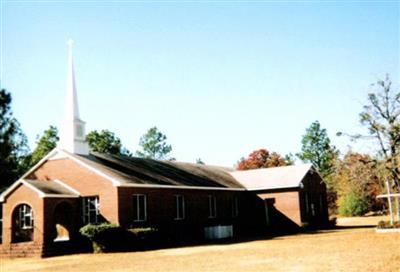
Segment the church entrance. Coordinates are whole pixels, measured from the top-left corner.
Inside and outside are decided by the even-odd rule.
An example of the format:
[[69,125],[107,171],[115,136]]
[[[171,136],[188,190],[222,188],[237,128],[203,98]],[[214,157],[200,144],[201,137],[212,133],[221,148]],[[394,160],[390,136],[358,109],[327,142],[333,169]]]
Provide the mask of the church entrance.
[[73,214],[71,205],[65,202],[62,202],[56,206],[54,213],[54,221],[56,233],[56,236],[54,240],[55,242],[60,241],[66,241],[70,240],[70,232],[72,225]]

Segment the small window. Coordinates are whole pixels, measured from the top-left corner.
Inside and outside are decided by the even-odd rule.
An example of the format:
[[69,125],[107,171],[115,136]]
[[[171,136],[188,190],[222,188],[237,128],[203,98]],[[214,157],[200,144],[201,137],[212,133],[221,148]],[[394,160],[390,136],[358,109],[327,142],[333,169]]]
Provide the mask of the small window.
[[305,204],[306,214],[309,214],[309,202],[308,193],[305,193]]
[[215,218],[217,214],[216,199],[216,197],[211,195],[208,196],[209,210],[209,218]]
[[231,201],[233,202],[231,202],[232,212],[232,217],[237,217],[239,213],[239,201],[238,197],[233,197]]
[[323,196],[321,194],[320,196],[320,208],[319,206],[320,210],[320,214],[323,214],[324,212],[323,200]]
[[27,205],[21,205],[19,209],[19,216],[20,228],[23,229],[32,229],[33,227],[33,213],[31,207]]
[[31,207],[25,204],[21,204],[14,210],[12,216],[13,220],[12,241],[15,242],[24,242],[33,240],[34,222],[33,212]]
[[80,138],[84,137],[84,133],[82,125],[78,124],[76,124],[76,135],[79,139]]
[[180,195],[175,195],[175,203],[176,211],[175,220],[183,220],[185,217],[185,207],[184,196]]
[[142,221],[146,221],[147,219],[147,199],[146,195],[142,194],[137,194],[133,195],[133,220],[136,222]]
[[100,213],[99,208],[99,200],[98,196],[94,196],[96,197],[85,197],[82,199],[83,203],[82,202],[83,214],[82,212],[83,218],[83,223],[86,224],[95,224],[99,222],[99,217]]

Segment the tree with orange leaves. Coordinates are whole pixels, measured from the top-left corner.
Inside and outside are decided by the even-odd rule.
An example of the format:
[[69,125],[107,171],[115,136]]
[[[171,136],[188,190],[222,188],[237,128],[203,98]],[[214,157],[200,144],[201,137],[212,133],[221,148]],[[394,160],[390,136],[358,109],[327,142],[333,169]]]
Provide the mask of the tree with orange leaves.
[[239,170],[243,170],[274,167],[280,166],[284,166],[287,165],[287,164],[285,160],[282,156],[275,152],[271,152],[271,153],[266,149],[260,149],[254,151],[250,154],[249,154],[248,158],[242,158],[239,162],[237,168]]

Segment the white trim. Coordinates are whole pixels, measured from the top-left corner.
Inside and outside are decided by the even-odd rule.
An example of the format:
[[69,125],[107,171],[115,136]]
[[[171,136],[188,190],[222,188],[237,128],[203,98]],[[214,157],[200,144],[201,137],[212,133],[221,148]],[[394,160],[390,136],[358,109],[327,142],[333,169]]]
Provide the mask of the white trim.
[[45,195],[46,194],[35,187],[24,180],[22,180],[21,183],[37,193],[38,193],[38,194],[42,199]]
[[55,182],[62,186],[68,190],[79,196],[81,195],[80,192],[73,188],[67,184],[66,184],[60,180],[58,179],[54,179],[54,183]]
[[[95,224],[99,222],[100,208],[100,204],[99,197],[100,196],[97,195],[93,196],[87,196],[82,198],[82,220],[85,225],[88,224]],[[90,203],[94,198],[94,203],[95,209],[90,209]],[[92,212],[95,211],[95,218],[90,218],[90,213]]]
[[[51,151],[44,157],[35,165],[26,172],[21,178],[16,181],[6,190],[0,195],[0,202],[4,202],[4,198],[11,192],[12,192],[19,183],[26,177],[33,172],[45,162],[58,153],[66,154],[66,158],[67,157],[100,176],[112,182],[113,186],[118,187],[128,187],[151,188],[161,188],[182,189],[205,190],[211,190],[234,191],[248,191],[244,188],[235,188],[219,187],[185,186],[168,185],[146,184],[136,184],[124,183],[117,179],[113,178],[99,170],[89,165],[83,161],[75,157],[68,152],[57,147]],[[77,190],[73,190],[74,192]]]
[[233,191],[248,191],[244,188],[235,188],[219,187],[191,186],[187,186],[169,185],[143,184],[123,183],[117,186],[118,187],[127,187],[156,188],[162,188],[181,189],[186,189],[205,190],[214,190]]
[[59,150],[69,156],[67,157],[73,160],[82,166],[103,177],[107,179],[112,182],[113,185],[116,186],[121,185],[121,182],[118,180],[114,178],[113,178],[97,169],[78,159],[70,154],[66,151],[62,150]]
[[34,171],[46,161],[54,155],[59,151],[57,148],[55,148],[51,151],[36,164],[32,167],[24,174],[9,187],[0,195],[0,202],[4,202],[4,198],[9,194],[20,184],[23,179]]
[[377,196],[377,198],[386,198],[390,197],[391,198],[396,197],[400,197],[400,193],[392,193],[388,194],[382,194]]
[[44,195],[40,197],[45,198],[78,198],[81,196],[76,195],[72,195],[58,194],[44,194]]

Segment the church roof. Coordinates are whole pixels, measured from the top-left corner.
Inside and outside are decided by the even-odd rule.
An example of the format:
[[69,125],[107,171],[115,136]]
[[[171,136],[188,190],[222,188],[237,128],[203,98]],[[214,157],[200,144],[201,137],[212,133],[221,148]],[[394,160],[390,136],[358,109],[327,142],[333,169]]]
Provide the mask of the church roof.
[[110,155],[93,152],[89,155],[82,155],[70,154],[77,159],[116,180],[122,185],[152,185],[171,186],[208,187],[226,189],[243,189],[245,188],[228,173],[234,169],[220,167],[170,161],[163,161],[133,157]]
[[29,180],[25,179],[23,183],[28,184],[35,188],[45,195],[58,195],[69,196],[67,195],[73,196],[77,196],[76,192],[75,192],[68,188],[63,184],[59,181],[48,180],[44,181],[40,180]]
[[293,188],[300,187],[302,181],[308,172],[313,169],[312,164],[305,164],[301,165],[297,165],[267,168],[250,170],[238,171],[231,172],[230,174],[248,190],[269,190],[274,189]]

